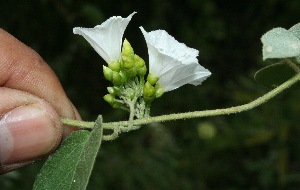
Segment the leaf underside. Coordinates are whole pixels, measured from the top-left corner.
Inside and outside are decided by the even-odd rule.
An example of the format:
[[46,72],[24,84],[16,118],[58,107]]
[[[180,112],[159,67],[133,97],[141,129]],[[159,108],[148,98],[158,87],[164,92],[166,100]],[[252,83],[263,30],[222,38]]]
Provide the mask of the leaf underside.
[[254,76],[255,80],[265,86],[272,89],[277,87],[292,77],[296,74],[295,71],[286,64],[283,62],[278,62],[280,63],[276,63],[263,68],[256,72]]
[[42,168],[36,179],[33,189],[36,190],[42,190],[47,189],[52,190],[57,189],[62,190],[67,190],[72,189],[77,190],[85,189],[88,183],[89,178],[91,174],[96,157],[101,144],[102,136],[102,118],[103,117],[99,116],[92,131],[81,130],[73,133],[68,136],[63,142],[58,150],[52,155],[48,159]]

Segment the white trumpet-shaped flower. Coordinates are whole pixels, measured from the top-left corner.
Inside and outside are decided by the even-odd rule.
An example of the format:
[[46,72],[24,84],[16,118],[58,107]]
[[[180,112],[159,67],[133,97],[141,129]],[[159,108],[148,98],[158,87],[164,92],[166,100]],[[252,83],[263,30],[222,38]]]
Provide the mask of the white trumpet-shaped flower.
[[124,32],[128,24],[132,17],[136,12],[134,12],[127,17],[128,18],[123,18],[119,16],[115,16],[111,17],[100,25],[98,25],[93,28],[87,28],[75,27],[72,33],[82,35],[86,39],[95,50],[108,64],[115,61],[119,60],[121,56],[121,52],[122,40]]
[[195,49],[187,47],[184,43],[180,43],[171,36],[164,30],[158,30],[149,32],[149,33],[144,30],[143,27],[140,27],[146,41],[148,49],[149,59],[149,73],[159,78],[157,82],[160,87],[164,88],[164,91],[170,91],[180,87],[186,84],[190,84],[197,85],[201,84],[207,77],[211,75],[211,72],[203,67],[198,63],[197,57],[199,52]]

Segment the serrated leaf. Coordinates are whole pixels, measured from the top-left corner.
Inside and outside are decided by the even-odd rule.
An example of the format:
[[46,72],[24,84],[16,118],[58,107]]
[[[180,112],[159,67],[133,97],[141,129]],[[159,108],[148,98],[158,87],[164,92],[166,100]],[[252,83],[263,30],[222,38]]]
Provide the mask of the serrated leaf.
[[86,188],[95,160],[96,156],[101,144],[102,136],[102,118],[103,117],[99,116],[92,131],[81,130],[73,133],[69,135],[69,137],[64,140],[60,148],[52,155],[48,159],[42,168],[36,179],[33,189],[36,190],[55,189],[60,190],[70,190],[68,189],[77,190],[81,190]]
[[269,88],[275,88],[283,83],[295,75],[295,71],[283,62],[278,62],[280,63],[273,64],[263,68],[256,72],[254,76],[255,80],[260,83]]
[[300,39],[297,38],[294,34],[294,32],[298,31],[298,26],[296,26],[296,28],[290,31],[283,28],[275,28],[269,31],[265,34],[262,36],[261,40],[263,44],[263,58],[264,60],[270,58],[280,58],[295,57],[300,55]]

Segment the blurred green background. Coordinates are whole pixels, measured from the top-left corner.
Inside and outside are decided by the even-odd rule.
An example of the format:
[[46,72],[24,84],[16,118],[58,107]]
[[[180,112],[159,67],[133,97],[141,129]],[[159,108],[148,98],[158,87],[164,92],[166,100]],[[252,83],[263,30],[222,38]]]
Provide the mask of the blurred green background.
[[[58,76],[68,95],[80,112],[84,120],[94,120],[98,114],[102,114],[106,122],[127,119],[127,113],[113,109],[101,99],[106,93],[107,84],[102,74],[102,59],[81,36],[73,35],[72,28],[77,26],[92,27],[115,15],[126,17],[134,11],[138,11],[128,26],[124,35],[131,43],[136,53],[148,60],[146,44],[138,27],[143,26],[146,31],[163,29],[167,31],[179,41],[199,50],[199,63],[211,71],[212,75],[200,86],[196,87],[189,85],[168,93],[153,103],[151,116],[186,111],[211,109],[228,107],[246,103],[269,91],[253,79],[254,73],[268,63],[262,63],[260,36],[267,31],[278,26],[288,28],[300,21],[300,1],[296,0],[254,0],[250,1],[226,0],[221,1],[205,0],[184,0],[180,1],[162,0],[134,0],[128,1],[106,0],[99,1],[59,0],[22,1],[11,0],[0,2],[0,26],[37,51],[53,69]],[[126,190],[139,189],[190,189],[211,190],[224,189],[228,190],[243,189],[300,189],[300,144],[298,140],[300,136],[300,129],[298,125],[300,106],[297,102],[300,93],[298,89],[293,88],[260,107],[248,112],[235,115],[196,119],[148,125],[137,131],[122,135],[116,141],[103,143],[89,184],[88,189],[122,189]],[[31,166],[0,176],[0,190],[31,189],[36,175],[44,161],[39,161]]]

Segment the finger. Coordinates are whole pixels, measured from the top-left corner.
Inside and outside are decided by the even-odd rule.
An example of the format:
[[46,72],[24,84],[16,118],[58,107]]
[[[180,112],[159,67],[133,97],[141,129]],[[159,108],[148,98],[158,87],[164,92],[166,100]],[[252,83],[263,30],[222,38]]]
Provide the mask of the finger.
[[34,162],[31,161],[29,162],[19,163],[15,164],[3,165],[2,166],[0,162],[0,175],[3,174],[4,174],[17,169],[28,165]]
[[58,79],[52,70],[36,52],[28,47],[6,32],[0,28],[0,86],[2,86],[27,92],[43,99],[50,103],[61,117],[64,117],[72,119],[78,119],[79,115],[76,114],[76,110],[72,105],[70,101],[67,97]]
[[22,165],[27,162],[35,160],[52,152],[57,147],[61,140],[62,134],[62,128],[59,121],[60,117],[54,109],[45,101],[37,97],[21,91],[5,88],[1,88],[0,91],[1,96],[0,103],[1,107],[0,112],[5,113],[0,120],[0,173],[3,173]]

